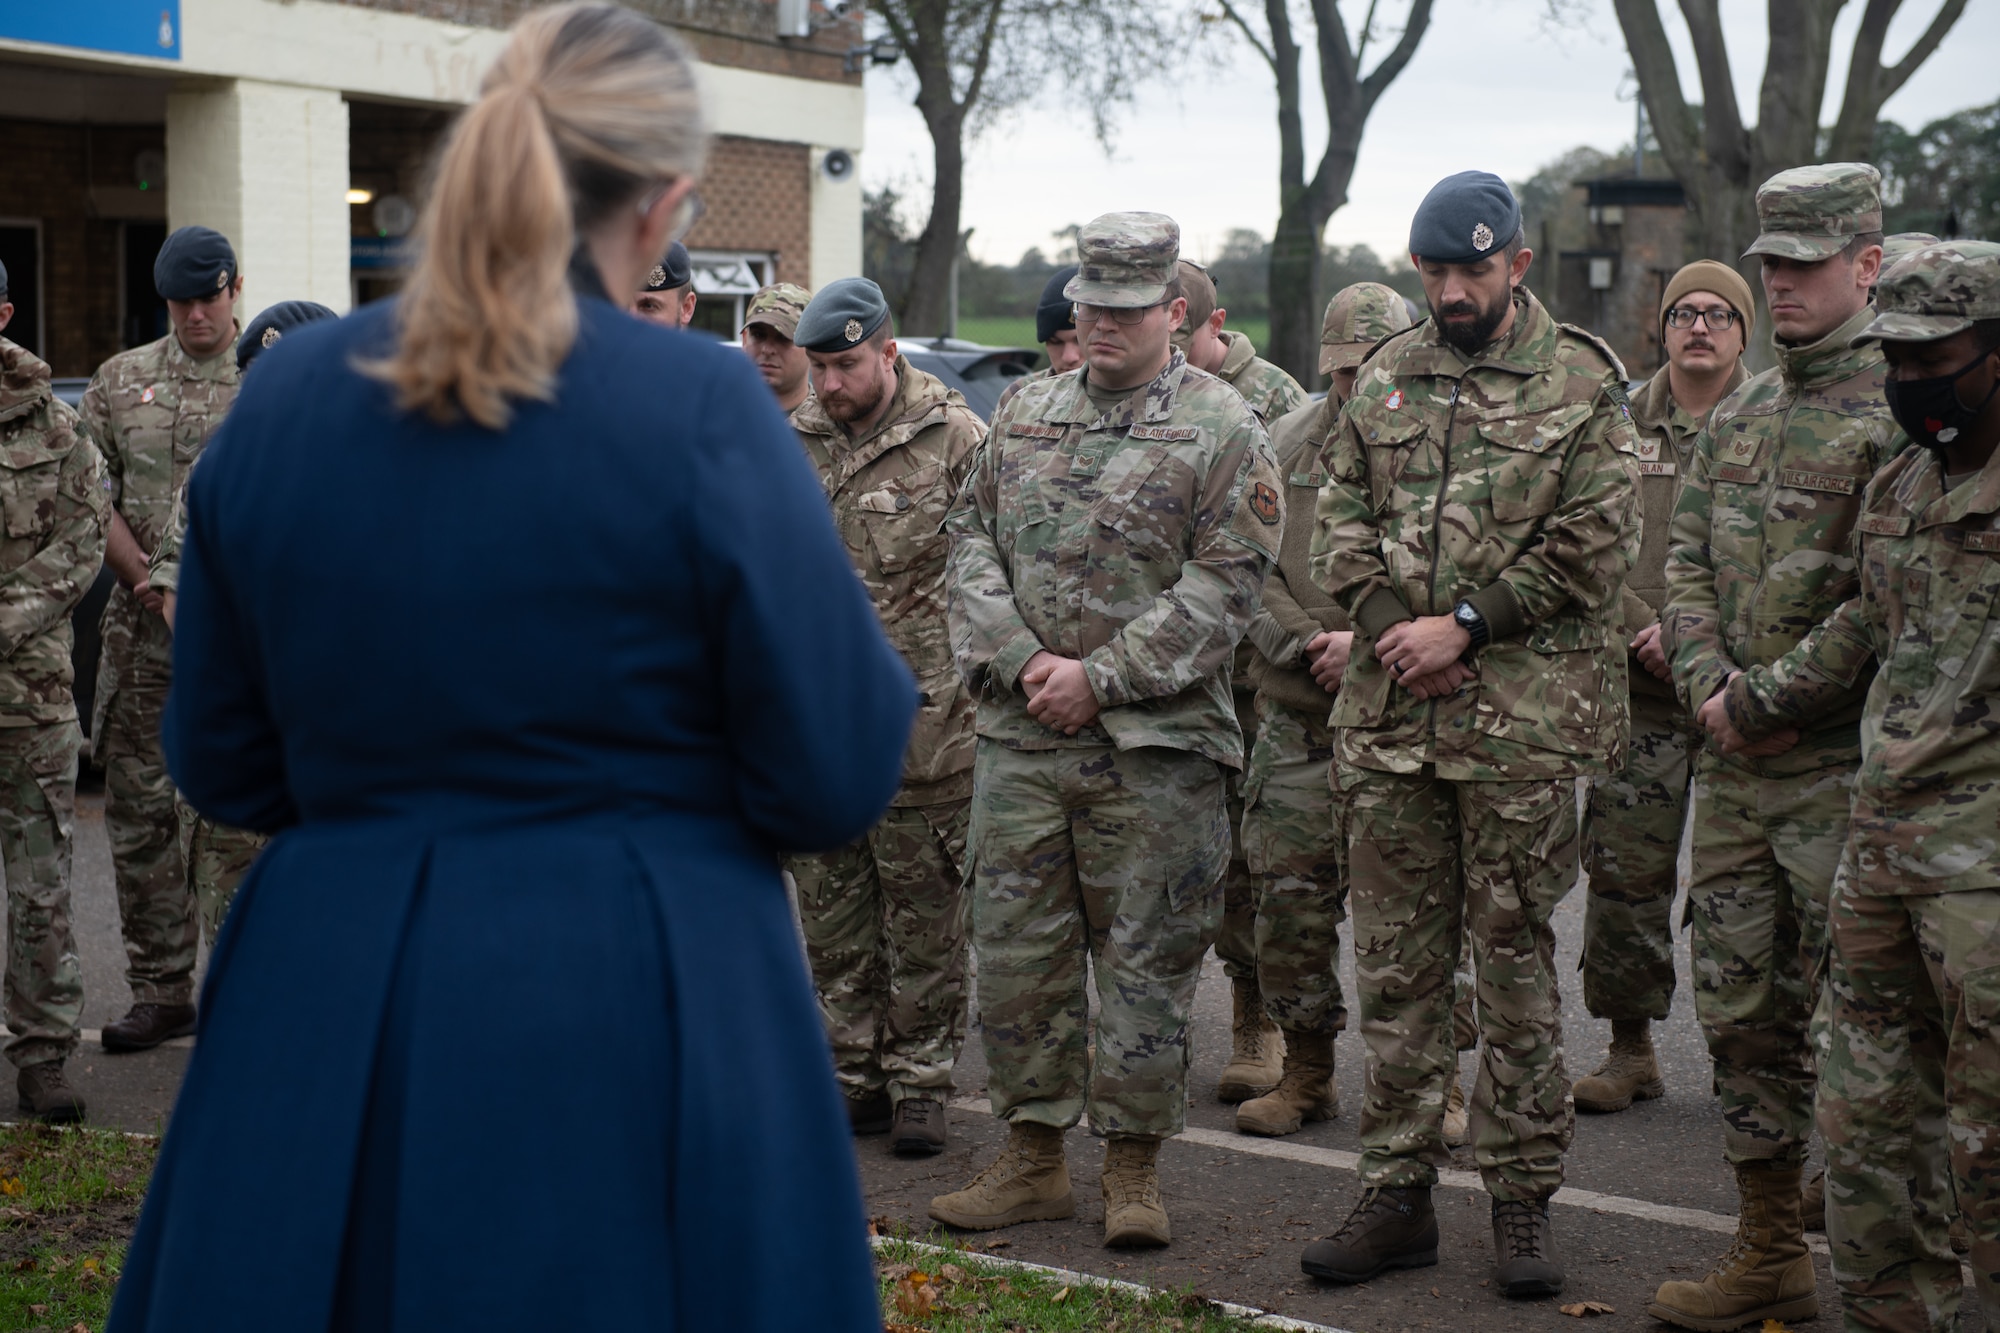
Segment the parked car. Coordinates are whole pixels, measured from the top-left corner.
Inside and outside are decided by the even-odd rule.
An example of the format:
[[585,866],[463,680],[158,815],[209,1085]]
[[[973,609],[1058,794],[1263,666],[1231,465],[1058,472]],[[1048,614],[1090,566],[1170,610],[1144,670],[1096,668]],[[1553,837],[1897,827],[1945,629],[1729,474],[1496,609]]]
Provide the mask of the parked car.
[[963,395],[972,409],[984,420],[990,420],[1000,396],[1010,382],[1034,370],[1043,358],[1038,349],[987,346],[958,339],[909,337],[897,339],[899,349],[914,367],[933,375]]

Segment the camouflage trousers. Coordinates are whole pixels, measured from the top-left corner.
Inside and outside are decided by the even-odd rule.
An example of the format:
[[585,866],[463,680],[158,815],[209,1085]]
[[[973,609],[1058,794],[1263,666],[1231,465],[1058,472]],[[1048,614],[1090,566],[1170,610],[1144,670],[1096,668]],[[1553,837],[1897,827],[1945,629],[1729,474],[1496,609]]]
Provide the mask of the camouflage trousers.
[[1714,1085],[1723,1111],[1725,1155],[1730,1162],[1765,1160],[1803,1163],[1812,1127],[1816,1077],[1815,1020],[1823,980],[1828,900],[1847,828],[1853,769],[1835,766],[1796,776],[1764,777],[1706,751],[1695,759],[1691,883],[1689,895],[1691,973],[1697,1015],[1714,1065]]
[[1637,693],[1631,698],[1632,732],[1624,771],[1592,782],[1590,830],[1585,857],[1588,879],[1581,965],[1584,1003],[1589,1013],[1601,1019],[1662,1021],[1668,1017],[1676,982],[1672,915],[1677,866],[1687,809],[1691,754],[1701,745],[1701,734],[1676,703]]
[[1848,1329],[1954,1329],[1963,1278],[1947,1234],[1955,1212],[1963,1215],[1972,1243],[1969,1259],[1987,1329],[2000,1329],[2000,1047],[2000,890],[1870,897],[1847,890],[1844,874],[1834,893],[1830,914],[1829,1046],[1820,1081],[1817,1118],[1827,1155],[1828,1236]]
[[198,930],[181,844],[176,792],[166,770],[161,740],[161,725],[171,673],[169,633],[159,615],[143,611],[122,587],[115,592],[103,618],[103,651],[95,751],[106,773],[105,815],[128,965],[127,978],[135,1003],[184,1004],[192,1001]]
[[1368,1053],[1360,1175],[1369,1186],[1432,1186],[1449,1157],[1441,1133],[1447,1087],[1456,1076],[1454,973],[1469,937],[1474,965],[1477,1022],[1484,1044],[1470,1108],[1476,1158],[1488,1193],[1505,1201],[1540,1197],[1559,1188],[1575,1122],[1564,1071],[1552,915],[1580,870],[1580,823],[1573,779],[1465,783],[1340,765],[1334,768],[1343,807],[1362,1032]]
[[[1219,765],[1195,753],[1157,747],[1121,750],[1105,746],[1022,752],[981,737],[978,743],[970,835],[972,926],[991,1102],[996,1117],[1068,1128],[1087,1111],[1097,1133],[1152,1137],[1178,1134],[1185,1124],[1192,1007],[1201,963],[1221,924],[1223,875],[1228,855],[1223,779]],[[1086,959],[1093,968],[1098,1007],[1093,1058],[1087,1059]]]
[[76,1047],[84,993],[71,919],[71,879],[76,775],[82,739],[78,722],[0,728],[0,862],[5,864],[8,946],[5,976],[5,1022],[11,1034],[4,1052],[17,1067],[67,1058]]
[[940,1099],[953,1088],[952,1071],[963,1042],[966,1017],[966,899],[963,880],[969,802],[961,800],[926,806],[892,807],[862,839],[830,852],[787,859],[797,887],[800,918],[809,963],[840,1086],[847,1096],[861,1099],[887,1091],[894,1101],[924,1092]]
[[268,836],[215,823],[198,815],[184,800],[178,800],[177,810],[181,855],[188,869],[188,880],[203,942],[212,945],[242,880],[269,840]]
[[[1257,946],[1258,880],[1248,864],[1242,826],[1245,813],[1248,772],[1225,769],[1226,816],[1230,833],[1230,856],[1225,873],[1223,924],[1213,946],[1227,976],[1234,980],[1259,976]],[[1254,693],[1236,689],[1234,699],[1246,756],[1252,752],[1259,725]]]
[[1244,779],[1245,801],[1239,840],[1250,872],[1256,879],[1255,952],[1258,979],[1266,1013],[1287,1032],[1336,1033],[1347,1027],[1347,1012],[1337,969],[1340,924],[1346,920],[1346,886],[1331,781],[1333,734],[1322,718],[1258,697],[1258,725]]

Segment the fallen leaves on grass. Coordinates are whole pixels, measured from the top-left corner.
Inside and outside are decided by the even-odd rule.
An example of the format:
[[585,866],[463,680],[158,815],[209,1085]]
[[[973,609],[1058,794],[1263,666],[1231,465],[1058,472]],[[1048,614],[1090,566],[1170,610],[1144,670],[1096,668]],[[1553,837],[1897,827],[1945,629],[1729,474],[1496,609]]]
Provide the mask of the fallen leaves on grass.
[[1593,1300],[1587,1300],[1559,1306],[1560,1313],[1570,1316],[1580,1318],[1616,1314],[1615,1308],[1607,1303]]
[[18,1176],[0,1177],[0,1196],[19,1196],[25,1192],[25,1186]]
[[896,1282],[893,1297],[898,1312],[908,1317],[920,1319],[928,1318],[937,1307],[939,1294],[928,1273],[913,1271],[904,1275]]
[[938,1276],[945,1281],[954,1285],[964,1284],[967,1280],[967,1275],[964,1269],[955,1264],[946,1263],[940,1266]]
[[1068,1286],[1064,1286],[1053,1295],[1050,1299],[1052,1304],[1060,1304],[1067,1300],[1073,1289]]

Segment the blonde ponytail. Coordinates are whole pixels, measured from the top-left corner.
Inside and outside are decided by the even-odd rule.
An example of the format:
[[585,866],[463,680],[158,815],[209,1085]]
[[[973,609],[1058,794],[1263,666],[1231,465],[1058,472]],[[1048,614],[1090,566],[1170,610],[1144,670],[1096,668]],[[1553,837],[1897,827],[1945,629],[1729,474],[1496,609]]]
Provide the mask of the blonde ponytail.
[[455,123],[436,166],[428,201],[413,236],[418,257],[399,305],[397,348],[386,358],[360,368],[395,387],[399,406],[445,423],[464,416],[492,430],[507,425],[515,399],[550,400],[558,370],[575,342],[578,315],[567,272],[580,233],[661,182],[698,174],[705,156],[706,136],[691,61],[675,39],[653,22],[618,6],[570,4],[533,12],[517,23],[478,100]]

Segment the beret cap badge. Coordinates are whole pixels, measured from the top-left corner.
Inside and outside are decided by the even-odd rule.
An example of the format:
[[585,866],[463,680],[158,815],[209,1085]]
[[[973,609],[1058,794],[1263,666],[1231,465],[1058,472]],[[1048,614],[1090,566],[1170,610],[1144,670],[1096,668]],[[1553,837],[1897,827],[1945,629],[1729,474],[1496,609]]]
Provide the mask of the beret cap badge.
[[1472,234],[1472,242],[1475,250],[1483,252],[1491,248],[1494,242],[1494,233],[1486,223],[1482,222],[1475,225]]
[[863,335],[863,326],[859,320],[850,318],[846,323],[843,330],[844,337],[850,344],[860,341]]
[[668,276],[664,265],[655,265],[649,275],[649,285],[654,288],[664,288],[667,284]]
[[229,271],[225,268],[217,272],[215,287],[217,291],[223,291],[228,285]]
[[276,327],[269,327],[263,333],[260,340],[261,347],[269,348],[282,338],[282,331]]

